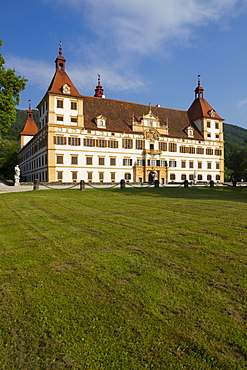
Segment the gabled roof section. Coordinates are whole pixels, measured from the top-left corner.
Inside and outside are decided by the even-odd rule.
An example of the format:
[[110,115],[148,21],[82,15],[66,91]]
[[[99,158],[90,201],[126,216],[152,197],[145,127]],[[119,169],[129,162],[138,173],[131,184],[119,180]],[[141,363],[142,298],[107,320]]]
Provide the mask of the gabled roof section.
[[70,95],[75,96],[81,96],[70,79],[65,70],[66,59],[62,56],[62,45],[60,42],[59,54],[55,61],[56,69],[55,73],[48,89],[47,92],[58,94]]
[[188,111],[188,113],[190,121],[194,121],[198,119],[203,117],[208,118],[213,118],[217,119],[222,120],[222,119],[216,112],[212,107],[204,98],[199,97],[195,99],[191,105]]
[[34,120],[33,119],[33,112],[31,108],[31,106],[29,103],[29,108],[27,112],[27,119],[22,131],[19,135],[29,136],[33,136],[38,132],[38,128]]
[[[103,115],[106,119],[106,129],[113,132],[124,132],[129,133],[133,132],[132,128],[133,116],[138,117],[142,117],[150,112],[150,105],[145,105],[109,99],[98,99],[94,97],[83,96],[84,102],[84,120],[85,128],[89,130],[98,129],[94,118]],[[169,136],[180,138],[188,138],[184,130],[187,127],[191,125],[194,127],[194,139],[203,140],[202,136],[195,126],[190,122],[187,111],[178,110],[152,106],[152,114],[157,117],[161,125],[165,125],[169,121]]]

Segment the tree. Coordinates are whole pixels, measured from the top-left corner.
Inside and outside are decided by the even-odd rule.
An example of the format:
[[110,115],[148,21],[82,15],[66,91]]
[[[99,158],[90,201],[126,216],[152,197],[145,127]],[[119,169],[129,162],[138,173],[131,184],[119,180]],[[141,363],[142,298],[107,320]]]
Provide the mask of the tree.
[[[27,80],[20,76],[17,76],[14,69],[5,69],[4,67],[5,61],[1,53],[0,55],[0,139],[2,133],[7,131],[11,124],[11,123],[15,122],[16,118],[16,111],[15,107],[19,104],[20,97],[19,95],[20,91],[24,90],[26,85]],[[2,45],[2,40],[0,38],[0,49]]]

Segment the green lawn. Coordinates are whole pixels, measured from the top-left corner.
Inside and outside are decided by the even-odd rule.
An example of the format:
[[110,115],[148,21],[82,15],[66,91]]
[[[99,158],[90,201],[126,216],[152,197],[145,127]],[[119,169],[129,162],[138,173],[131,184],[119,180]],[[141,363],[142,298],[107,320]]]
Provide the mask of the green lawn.
[[0,195],[1,222],[0,255],[0,369],[8,370],[71,369],[118,369],[131,370],[154,369],[228,370],[247,369],[247,295],[247,188],[183,188],[137,189],[129,188],[123,190],[117,189],[85,190],[44,190]]

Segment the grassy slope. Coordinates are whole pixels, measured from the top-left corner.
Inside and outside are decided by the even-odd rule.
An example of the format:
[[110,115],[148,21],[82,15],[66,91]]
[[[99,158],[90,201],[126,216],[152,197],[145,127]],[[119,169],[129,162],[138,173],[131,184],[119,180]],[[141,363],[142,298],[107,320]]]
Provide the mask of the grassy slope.
[[247,190],[238,188],[216,189],[153,188],[149,189],[103,190],[89,190],[82,192],[76,190],[44,191],[0,195],[1,218],[1,255],[0,368],[8,370],[17,369],[175,369],[215,369],[230,370],[246,368],[247,360],[246,322],[247,207]]

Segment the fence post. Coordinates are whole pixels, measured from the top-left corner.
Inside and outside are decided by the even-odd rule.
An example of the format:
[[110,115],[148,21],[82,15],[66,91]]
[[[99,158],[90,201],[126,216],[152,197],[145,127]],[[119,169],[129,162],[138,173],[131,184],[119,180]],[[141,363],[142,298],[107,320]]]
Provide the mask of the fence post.
[[188,180],[184,180],[184,188],[188,188]]
[[33,189],[34,191],[38,191],[39,189],[39,183],[40,183],[38,179],[34,179]]
[[84,180],[81,180],[80,183],[80,191],[84,191],[85,189],[85,184]]
[[154,186],[155,188],[159,188],[159,181],[157,178],[154,182]]
[[125,188],[125,181],[123,178],[120,182],[120,188],[123,189]]

